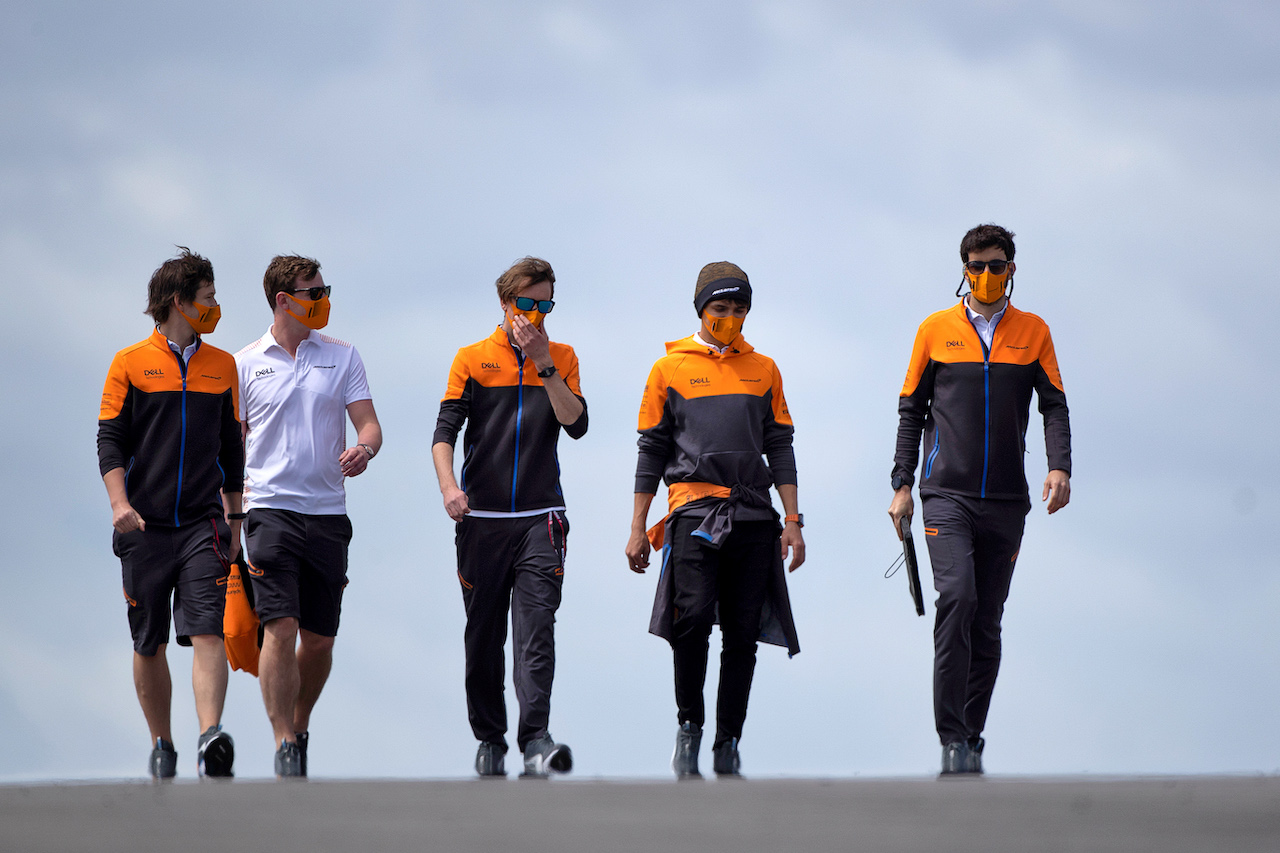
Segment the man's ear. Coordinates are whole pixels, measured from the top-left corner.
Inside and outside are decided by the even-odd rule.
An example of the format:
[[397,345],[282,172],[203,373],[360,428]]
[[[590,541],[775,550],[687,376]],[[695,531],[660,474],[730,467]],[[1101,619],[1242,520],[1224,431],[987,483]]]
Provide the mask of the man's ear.
[[1013,276],[1016,270],[1016,264],[1012,261],[1010,261],[1008,267],[1008,274],[1011,278]]

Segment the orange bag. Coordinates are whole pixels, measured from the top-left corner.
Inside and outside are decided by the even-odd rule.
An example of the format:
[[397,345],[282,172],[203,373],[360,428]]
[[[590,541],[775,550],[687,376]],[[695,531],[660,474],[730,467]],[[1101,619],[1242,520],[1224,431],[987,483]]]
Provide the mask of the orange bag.
[[257,677],[261,637],[261,627],[251,600],[251,592],[241,574],[239,562],[231,564],[226,586],[226,596],[224,616],[224,642],[228,661],[233,669],[243,670]]

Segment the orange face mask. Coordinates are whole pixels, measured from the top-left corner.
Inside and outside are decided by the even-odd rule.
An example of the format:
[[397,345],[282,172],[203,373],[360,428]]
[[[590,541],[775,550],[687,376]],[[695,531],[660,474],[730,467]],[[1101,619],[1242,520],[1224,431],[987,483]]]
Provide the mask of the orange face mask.
[[994,275],[988,268],[978,275],[974,276],[966,270],[965,277],[970,286],[972,293],[978,301],[987,304],[995,303],[1005,294],[1005,290],[1008,279],[1008,271],[999,275]]
[[535,328],[541,329],[545,314],[537,310],[529,311],[522,311],[518,309],[512,308],[510,322],[513,322],[516,316],[521,316],[528,320]]
[[719,344],[726,346],[738,336],[743,325],[745,317],[717,317],[705,316],[703,326]]
[[213,333],[221,317],[220,306],[206,306],[194,301],[193,306],[197,311],[197,315],[193,317],[184,310],[180,312],[189,322],[196,334],[203,335]]
[[324,328],[328,322],[330,310],[330,298],[326,295],[317,300],[301,300],[287,294],[285,294],[303,310],[302,316],[286,308],[286,313],[293,317],[309,329],[318,330]]

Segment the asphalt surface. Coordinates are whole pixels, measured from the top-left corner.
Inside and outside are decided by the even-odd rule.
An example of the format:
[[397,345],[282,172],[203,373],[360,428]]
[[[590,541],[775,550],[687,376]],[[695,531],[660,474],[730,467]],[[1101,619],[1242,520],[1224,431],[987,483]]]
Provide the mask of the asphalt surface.
[[735,851],[917,851],[1001,853],[1005,851],[1280,851],[1280,777],[1072,778],[989,778],[974,780],[762,780],[676,783],[589,780],[224,782],[77,784],[0,787],[0,851],[42,852],[265,851],[558,851]]

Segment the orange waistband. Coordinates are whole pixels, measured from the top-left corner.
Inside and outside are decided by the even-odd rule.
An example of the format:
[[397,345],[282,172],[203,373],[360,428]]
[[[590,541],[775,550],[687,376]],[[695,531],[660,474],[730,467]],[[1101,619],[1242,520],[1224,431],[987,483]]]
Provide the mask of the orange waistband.
[[670,485],[668,491],[669,513],[690,502],[711,496],[725,498],[730,497],[731,489],[728,487],[710,483],[690,482],[681,482]]
[[661,551],[665,535],[665,524],[671,513],[686,504],[707,497],[729,498],[732,490],[728,487],[710,483],[688,482],[681,482],[668,486],[669,512],[660,521],[647,531],[647,537],[654,549]]

